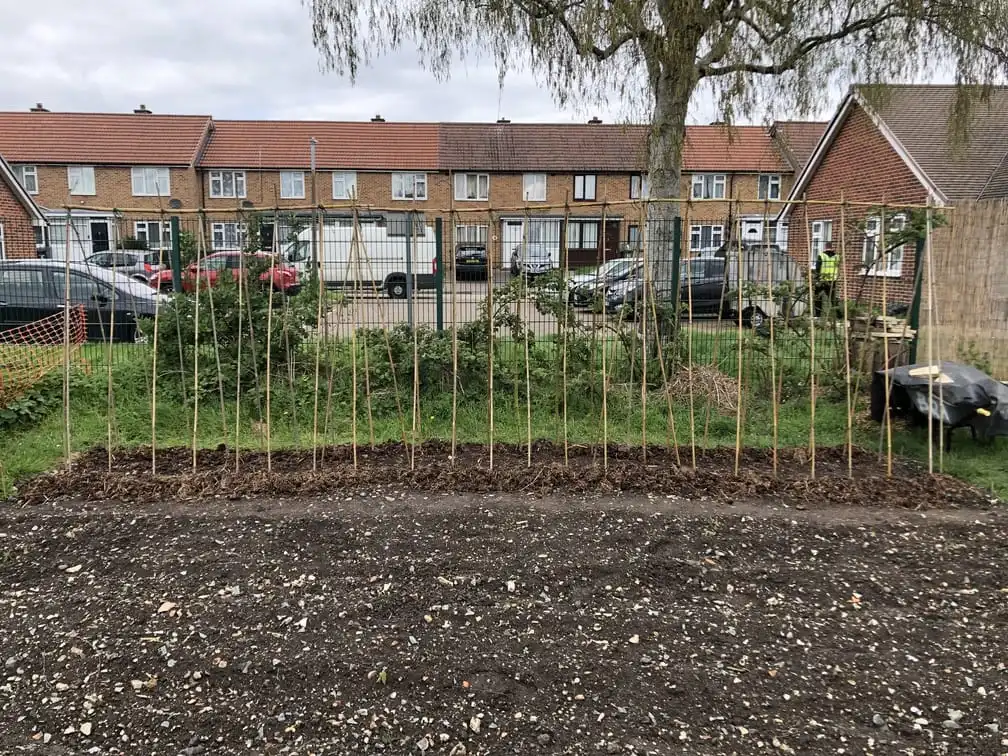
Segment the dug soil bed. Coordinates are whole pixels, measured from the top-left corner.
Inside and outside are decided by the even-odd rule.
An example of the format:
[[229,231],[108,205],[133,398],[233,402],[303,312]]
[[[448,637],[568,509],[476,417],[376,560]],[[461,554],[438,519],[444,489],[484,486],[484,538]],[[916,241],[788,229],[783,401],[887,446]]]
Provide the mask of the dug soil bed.
[[17,496],[25,504],[55,499],[141,501],[186,500],[205,497],[280,497],[326,495],[335,491],[380,491],[385,488],[433,493],[502,493],[607,495],[614,493],[645,493],[693,500],[740,501],[771,501],[803,507],[886,506],[920,509],[992,506],[986,494],[949,476],[930,476],[917,465],[897,460],[890,476],[876,454],[854,450],[852,474],[848,476],[848,455],[845,447],[819,448],[816,453],[814,479],[808,449],[779,450],[776,475],[770,450],[742,450],[737,476],[734,448],[697,450],[694,470],[690,448],[681,447],[678,454],[665,448],[609,447],[606,460],[602,447],[570,446],[565,457],[564,447],[548,442],[533,443],[531,453],[526,445],[495,445],[492,468],[488,445],[460,444],[452,457],[450,444],[434,441],[412,448],[396,442],[356,448],[344,445],[312,451],[274,451],[268,460],[264,452],[235,452],[224,447],[198,451],[195,472],[190,448],[158,449],[155,474],[151,473],[150,449],[115,450],[110,461],[106,449],[97,448],[76,457],[71,466],[20,483]]
[[309,499],[160,502],[0,504],[0,754],[181,756],[386,754],[399,756],[602,755],[891,754],[997,756],[1008,752],[1005,633],[1008,622],[1008,520],[992,512],[849,508],[838,523],[825,511],[689,502],[637,495],[542,499],[524,494],[415,495],[386,489],[387,496],[343,492]]

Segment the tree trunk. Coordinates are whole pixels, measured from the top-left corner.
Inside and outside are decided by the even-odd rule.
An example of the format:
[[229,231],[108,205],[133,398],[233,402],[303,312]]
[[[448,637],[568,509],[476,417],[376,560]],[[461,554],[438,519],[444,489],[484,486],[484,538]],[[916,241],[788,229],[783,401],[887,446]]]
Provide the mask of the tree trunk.
[[[692,54],[683,58],[687,64],[654,63],[651,67],[651,76],[655,106],[652,130],[649,142],[649,197],[653,200],[648,207],[648,245],[652,290],[658,298],[657,303],[672,307],[678,313],[678,270],[679,254],[675,247],[675,228],[678,222],[683,152],[688,106],[697,82]],[[682,229],[682,233],[688,241],[688,229]],[[680,248],[685,248],[687,243],[681,243]]]

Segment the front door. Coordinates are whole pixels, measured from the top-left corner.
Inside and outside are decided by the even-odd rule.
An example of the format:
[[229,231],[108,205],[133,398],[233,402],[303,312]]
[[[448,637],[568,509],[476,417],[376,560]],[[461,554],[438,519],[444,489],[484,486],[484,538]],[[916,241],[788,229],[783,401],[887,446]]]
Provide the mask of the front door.
[[519,246],[523,240],[523,220],[502,220],[501,245],[501,267],[505,269],[511,268],[512,257],[515,247]]
[[92,249],[92,253],[96,253],[109,251],[110,247],[109,238],[109,226],[107,221],[92,221],[90,224],[90,232]]
[[605,232],[603,236],[603,247],[600,252],[599,261],[612,259],[619,255],[620,235],[620,221],[616,220],[607,220],[605,226]]

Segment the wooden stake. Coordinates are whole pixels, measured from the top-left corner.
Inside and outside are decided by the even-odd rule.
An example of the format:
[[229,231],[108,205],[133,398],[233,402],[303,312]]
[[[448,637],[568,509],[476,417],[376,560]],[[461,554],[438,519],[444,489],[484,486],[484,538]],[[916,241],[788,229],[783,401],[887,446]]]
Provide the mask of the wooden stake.
[[63,362],[63,419],[64,463],[67,470],[71,467],[70,393],[70,301],[69,297],[70,289],[70,245],[72,241],[71,231],[72,227],[70,207],[67,207],[67,212],[65,229],[64,270],[64,305]]
[[[604,471],[608,472],[608,383],[607,366],[608,338],[604,338],[602,346],[602,414],[603,436],[603,467]],[[604,231],[606,225],[607,207],[607,199],[603,201],[601,227]],[[603,258],[605,258],[605,251],[603,246]],[[622,320],[622,312],[619,319]],[[605,264],[605,259],[603,259],[603,264]]]
[[241,432],[241,396],[242,386],[241,382],[242,368],[242,345],[243,333],[242,322],[244,313],[243,302],[243,294],[245,283],[245,268],[244,253],[239,259],[238,296],[238,332],[236,353],[237,370],[235,398],[235,470],[236,476],[240,470]]
[[[493,281],[493,267],[488,254],[487,299],[488,331],[488,440],[489,470],[493,472],[494,460],[494,339],[496,328],[493,299],[494,288]],[[491,225],[495,234],[500,233],[498,246],[500,251],[500,264],[503,265],[504,260],[503,237],[499,216],[495,226],[493,213],[491,212]]]
[[[351,327],[351,379],[352,383],[351,420],[351,435],[352,457],[354,469],[358,469],[357,418],[358,394],[357,377],[357,365],[358,357],[357,334],[360,318],[360,307],[354,306]],[[348,261],[348,267],[353,266],[353,290],[359,301],[360,289],[359,285],[361,275],[358,230],[355,226],[351,231],[350,247]]]
[[[419,370],[418,347],[418,327],[415,321],[412,327],[413,345],[412,412],[412,441],[410,455],[410,469],[415,471],[416,461],[416,450],[419,425]],[[408,217],[410,225],[409,232],[413,239],[413,244],[409,253],[419,260],[417,250],[416,217],[414,213],[409,213]],[[415,290],[411,283],[409,291],[415,296]],[[411,269],[415,269],[415,265],[411,265]]]
[[[318,291],[316,307],[315,362],[314,381],[312,448],[312,469],[315,473],[318,468],[318,424],[321,352],[321,346],[323,339],[323,301],[326,297],[325,264],[325,254],[324,219],[319,215],[318,224],[319,252],[319,263],[314,272],[318,287]],[[324,313],[328,319],[328,312]]]
[[[928,387],[928,468],[929,474],[934,474],[933,430],[934,426],[933,410],[934,406],[934,379],[933,370],[934,362],[933,339],[933,271],[931,258],[932,244],[932,213],[929,206],[926,214],[925,263],[926,267],[928,304],[926,312],[927,335]],[[928,202],[930,206],[930,196]]]
[[[642,461],[647,462],[647,372],[649,341],[647,337],[648,311],[648,291],[652,284],[648,262],[648,245],[645,239],[642,245],[642,304],[640,314],[642,324],[641,335],[641,410],[642,414],[641,427]],[[651,296],[651,301],[654,302],[655,297]]]
[[[769,351],[771,375],[772,442],[772,462],[773,476],[776,480],[778,473],[779,422],[778,403],[778,395],[776,389],[776,359],[775,328],[776,312],[769,318]],[[769,296],[772,303],[777,301],[774,289],[774,263],[772,249],[769,240],[769,199],[764,204],[763,232],[762,237],[766,246]]]
[[803,207],[806,226],[806,237],[808,241],[809,259],[807,281],[809,296],[809,326],[810,348],[810,419],[809,440],[810,462],[810,475],[813,480],[816,474],[815,464],[816,460],[815,421],[816,397],[816,371],[815,344],[816,340],[815,323],[815,309],[816,295],[813,283],[813,249],[811,237],[811,224],[808,213],[807,198],[803,195],[804,202]]
[[[526,420],[527,442],[527,467],[531,468],[532,451],[531,406],[530,365],[529,341],[531,330],[526,321],[523,337],[526,392]],[[523,296],[521,302],[516,305],[516,310],[521,311],[526,305],[528,294],[528,275],[522,275],[522,288]],[[527,208],[526,217],[523,233],[524,254],[527,254],[527,247],[528,229],[531,219]]]
[[[680,269],[682,257],[681,252],[684,246],[687,250],[686,259],[687,297],[687,348],[688,402],[689,406],[691,463],[692,469],[697,470],[696,426],[695,419],[695,399],[693,369],[694,358],[693,345],[694,325],[693,321],[692,248],[692,236],[689,224],[689,215],[691,207],[691,200],[687,200],[686,213],[682,221],[682,232],[680,236]],[[678,309],[680,301],[680,293],[674,291],[673,296]],[[683,238],[689,239],[685,243],[681,242]]]
[[[268,303],[266,345],[266,380],[265,393],[266,411],[265,426],[267,465],[267,472],[272,473],[272,440],[271,407],[271,385],[272,369],[271,360],[272,338],[272,324],[274,289],[274,272],[275,260],[270,260]],[[277,240],[274,232],[274,246]]]
[[[571,301],[569,292],[562,288],[561,295],[565,297],[564,310],[564,325],[562,345],[562,414],[564,461],[565,467],[569,465],[569,444],[568,421],[568,377],[567,373],[568,365],[568,335],[570,324]],[[569,244],[567,249],[561,249],[564,259],[563,286],[566,286],[570,277],[569,262]],[[569,229],[569,207],[565,202],[565,209],[563,225],[563,233],[565,240]],[[606,252],[606,236],[604,226],[600,231],[602,243],[602,255],[604,260]]]
[[[223,435],[226,440],[229,434],[223,383],[222,367],[220,357],[220,344],[218,335],[212,287],[208,287],[207,294],[208,294],[211,316],[212,335],[214,342],[214,352],[217,372],[219,400]],[[201,215],[198,219],[199,239],[199,245],[201,249],[206,249],[205,234],[205,217]]]
[[[888,220],[885,203],[883,205],[881,215],[879,234],[880,253],[882,257],[882,308],[883,320],[887,317],[888,304],[887,300],[888,296],[887,282],[888,276],[888,256],[886,250],[886,227]],[[888,478],[892,476],[892,429],[890,404],[892,380],[887,377],[885,381],[885,411],[884,418],[886,438],[886,472]],[[890,356],[888,332],[888,327],[884,327],[885,334],[883,339],[884,365],[886,372],[890,369]]]
[[735,220],[739,225],[739,231],[736,235],[737,258],[738,262],[736,279],[738,320],[737,325],[737,391],[736,428],[734,473],[737,477],[740,470],[742,437],[742,421],[743,403],[742,399],[743,383],[743,365],[744,361],[743,348],[743,339],[742,292],[745,278],[741,233],[741,221]]
[[[157,389],[157,380],[158,374],[157,370],[158,348],[159,321],[161,294],[160,281],[156,290],[158,295],[155,299],[154,322],[154,327],[152,339],[152,377],[151,400],[151,476],[156,475],[156,411],[158,398]],[[159,218],[162,235],[164,228],[164,218],[163,211]],[[163,262],[159,257],[159,264]]]
[[[112,372],[112,348],[115,331],[116,289],[116,280],[117,268],[112,266],[112,292],[106,362],[107,378],[107,407],[106,411],[107,431],[107,472],[112,473],[113,424],[114,404]],[[118,223],[114,221],[110,226],[110,234],[109,245],[111,250],[116,250],[116,237],[118,229]]]
[[[457,285],[458,274],[457,267],[457,261],[453,256],[451,293],[452,303],[451,307],[452,329],[452,401],[451,424],[451,465],[455,468],[457,452],[457,426],[459,377],[458,372],[458,330],[457,307],[458,300]],[[492,278],[492,265],[490,253],[490,228],[488,224],[487,231],[487,237],[485,241],[486,271],[488,281]],[[449,248],[454,249],[457,243],[456,236],[458,221],[453,206],[450,218],[452,224],[450,230],[454,242]],[[450,195],[454,203],[454,191]],[[444,263],[444,254],[442,253],[442,263]],[[447,245],[443,244],[442,251]]]
[[194,346],[193,361],[193,395],[194,399],[193,410],[192,445],[192,469],[195,474],[197,468],[198,432],[199,389],[199,356],[200,308],[200,293],[203,286],[201,275],[201,264],[206,253],[205,248],[199,247],[197,253],[195,280]]

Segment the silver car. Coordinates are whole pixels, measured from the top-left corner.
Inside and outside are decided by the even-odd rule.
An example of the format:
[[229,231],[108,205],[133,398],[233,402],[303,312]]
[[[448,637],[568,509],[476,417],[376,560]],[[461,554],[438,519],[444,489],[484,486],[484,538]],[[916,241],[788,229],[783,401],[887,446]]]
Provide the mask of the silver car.
[[514,249],[511,258],[510,271],[513,276],[521,275],[528,277],[541,275],[559,268],[558,263],[554,261],[552,254],[546,245],[538,242],[528,242],[517,245]]
[[148,283],[151,277],[163,267],[161,263],[162,259],[167,253],[158,251],[134,250],[119,250],[96,253],[85,259],[84,265],[106,269],[120,275]]

